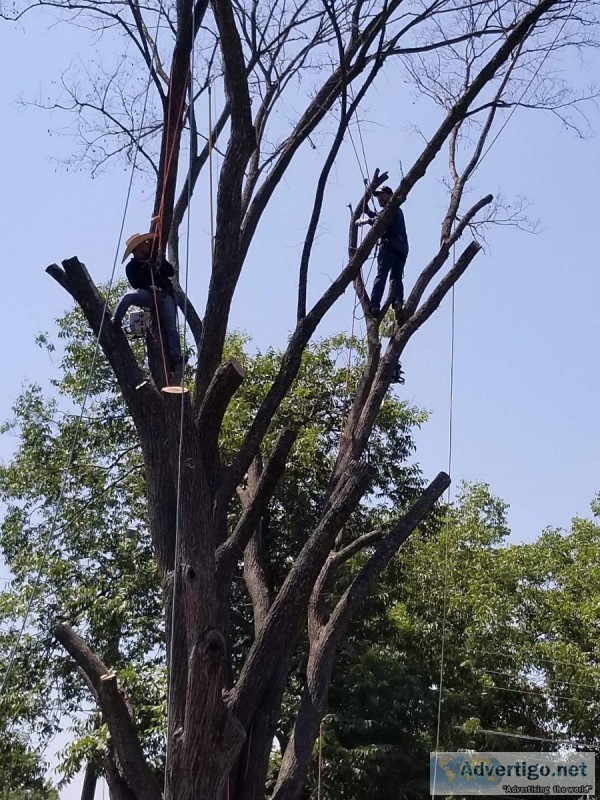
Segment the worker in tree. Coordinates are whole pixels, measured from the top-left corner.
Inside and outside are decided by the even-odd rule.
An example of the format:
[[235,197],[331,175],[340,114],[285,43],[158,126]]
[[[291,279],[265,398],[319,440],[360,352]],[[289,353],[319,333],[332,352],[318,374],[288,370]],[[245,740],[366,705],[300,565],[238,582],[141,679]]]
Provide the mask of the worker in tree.
[[[380,312],[381,303],[386,282],[389,274],[393,290],[392,304],[398,317],[401,315],[403,302],[403,273],[409,249],[404,216],[402,210],[398,208],[380,239],[377,257],[378,266],[371,297],[371,304],[373,313],[376,317]],[[393,194],[393,190],[388,186],[384,186],[374,193],[379,205],[383,209],[387,206]],[[370,219],[365,222],[372,225],[378,214],[372,210],[365,203],[364,214]]]
[[[403,274],[409,248],[404,217],[402,210],[398,208],[380,239],[377,256],[378,266],[371,296],[372,313],[377,317],[380,313],[381,303],[386,282],[389,274],[393,291],[392,304],[399,322],[402,320],[402,310],[404,297],[403,288]],[[385,209],[393,194],[393,190],[388,186],[384,186],[374,193],[381,209]],[[363,212],[369,219],[357,224],[373,224],[378,214],[365,203]],[[392,379],[392,383],[404,383],[404,379],[401,364],[397,363]]]
[[120,326],[127,311],[133,305],[150,310],[157,310],[161,332],[166,343],[172,374],[179,380],[183,366],[183,361],[177,324],[177,309],[174,297],[172,278],[174,274],[174,267],[163,257],[155,257],[156,234],[134,234],[127,239],[123,262],[129,255],[133,256],[126,265],[126,276],[133,290],[125,294],[119,302],[112,320],[113,324]]

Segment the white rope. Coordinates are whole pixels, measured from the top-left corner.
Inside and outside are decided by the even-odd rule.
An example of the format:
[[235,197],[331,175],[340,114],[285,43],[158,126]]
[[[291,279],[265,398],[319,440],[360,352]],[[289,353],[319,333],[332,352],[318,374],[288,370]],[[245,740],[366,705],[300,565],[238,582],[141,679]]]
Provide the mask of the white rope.
[[[171,643],[170,641],[167,686],[167,726],[164,779],[164,797],[167,798],[169,758],[172,697],[172,680],[174,652],[175,629],[179,565],[180,504],[181,496],[181,484],[185,402],[186,394],[184,390],[185,372],[185,358],[187,342],[187,311],[189,276],[190,246],[190,228],[192,189],[193,148],[191,139],[193,132],[191,121],[194,99],[194,45],[192,44],[190,59],[189,98],[190,107],[189,111],[190,129],[188,194],[186,214],[187,222],[185,256],[183,321],[183,349],[182,354],[183,360],[180,389],[181,393],[179,435],[177,465],[175,541],[171,619]],[[192,31],[196,27],[194,3],[192,14]],[[209,140],[209,159],[211,154],[211,146]],[[210,107],[210,90],[209,92],[209,109]]]
[[[439,679],[435,751],[434,777],[431,795],[435,798],[437,771],[437,754],[439,750],[442,713],[442,699],[444,678],[446,629],[447,625],[448,599],[449,547],[451,490],[449,485],[447,492],[447,511],[445,537],[445,554],[442,632]],[[450,366],[449,405],[448,438],[448,475],[451,476],[452,471],[453,404],[454,382],[455,325],[455,286],[453,285],[451,297],[451,343]],[[453,259],[455,263],[454,249],[453,249]]]

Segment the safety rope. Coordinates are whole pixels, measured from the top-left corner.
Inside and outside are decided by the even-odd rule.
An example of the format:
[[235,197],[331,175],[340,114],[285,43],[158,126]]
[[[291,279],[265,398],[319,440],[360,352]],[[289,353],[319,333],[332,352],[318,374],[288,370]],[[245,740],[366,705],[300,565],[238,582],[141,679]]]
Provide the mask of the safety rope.
[[[445,661],[445,647],[448,609],[449,546],[451,489],[449,484],[446,501],[447,509],[446,515],[445,536],[444,578],[441,646],[436,729],[435,754],[434,774],[432,790],[432,798],[435,798],[437,771],[437,755],[439,751],[442,713],[442,701]],[[453,285],[451,295],[451,330],[449,397],[448,435],[448,476],[452,475],[453,418],[454,374],[455,346],[455,286]],[[455,265],[455,246],[453,246],[453,262]]]
[[[158,264],[164,253],[163,240],[163,228],[162,221],[164,212],[167,182],[174,154],[175,143],[174,138],[167,145],[163,166],[161,195],[157,213],[153,219],[154,224],[158,231],[158,236],[153,240],[151,257],[155,257],[155,250],[158,250]],[[170,384],[169,374],[164,346],[162,329],[158,304],[157,289],[153,282],[152,287],[158,334],[165,380],[166,385]],[[169,100],[167,108],[166,128],[167,134],[170,133],[172,101],[172,94],[169,90]],[[182,91],[177,120],[181,119],[185,98],[185,91]],[[190,69],[193,61],[193,52],[191,52]],[[191,102],[193,102],[193,95],[191,95]],[[195,7],[192,12],[195,16]],[[188,193],[190,188],[188,180]]]
[[[137,160],[140,149],[139,139],[134,139],[137,144],[134,153],[131,171],[110,278],[107,289],[98,333],[96,337],[92,359],[84,391],[80,412],[76,423],[75,432],[63,476],[56,506],[45,542],[41,560],[27,605],[22,624],[15,644],[12,649],[2,682],[0,686],[0,703],[4,698],[4,694],[16,655],[20,646],[22,639],[39,587],[42,573],[45,569],[49,551],[50,544],[54,537],[58,519],[65,493],[67,481],[70,475],[76,449],[79,439],[83,417],[90,392],[93,376],[98,356],[100,339],[107,313],[110,294],[113,284],[132,190]],[[150,68],[144,99],[139,129],[141,138],[147,107],[149,93],[152,77],[152,72]],[[158,15],[154,39],[156,41],[163,9],[161,3]],[[153,58],[157,56],[157,49],[155,48]]]
[[[164,782],[164,797],[167,797],[169,766],[169,759],[172,698],[172,679],[174,656],[174,650],[177,597],[179,585],[179,554],[181,507],[181,485],[183,450],[185,395],[184,391],[185,371],[185,356],[187,344],[187,313],[190,253],[190,228],[192,189],[193,150],[191,138],[194,134],[191,122],[192,106],[194,102],[194,74],[195,70],[194,47],[192,43],[190,62],[190,69],[188,90],[189,94],[190,114],[190,133],[188,191],[186,215],[187,219],[184,282],[183,289],[184,293],[183,322],[183,366],[181,372],[181,392],[179,434],[177,461],[175,540],[171,618],[171,640],[169,650],[169,658],[167,684],[167,725]],[[192,9],[192,30],[196,29],[195,3]]]
[[[451,496],[449,486],[447,496],[447,510],[445,544],[444,590],[439,682],[435,751],[436,758],[432,791],[432,797],[435,798],[437,771],[437,755],[439,749],[441,730],[442,700],[445,658],[445,645],[448,604],[448,575],[449,553],[450,508]],[[488,146],[483,153],[473,171],[479,167],[508,124],[530,88],[557,42],[571,16],[570,11],[559,29],[550,46],[509,114]],[[451,300],[451,352],[449,406],[449,439],[448,474],[451,475],[452,457],[452,436],[454,373],[455,321],[455,286],[453,286]],[[455,264],[455,255],[453,259]]]
[[[211,106],[212,92],[211,85],[209,82],[208,89],[208,150],[209,172],[209,203],[210,225],[210,249],[211,267],[213,262],[214,252],[214,211],[213,188],[213,151],[212,128],[212,110]],[[215,119],[216,117],[216,108],[215,110]]]
[[[343,430],[345,423],[349,401],[350,392],[351,370],[354,345],[354,338],[355,324],[357,320],[356,312],[358,304],[358,298],[355,294],[352,316],[350,340],[349,339],[346,375],[346,383],[342,406],[341,429]],[[368,179],[369,169],[358,114],[355,113],[358,133],[365,164],[365,172],[363,169],[357,147],[356,147],[350,126],[348,126],[348,130],[349,136],[365,188],[369,185]],[[369,270],[366,281],[369,280],[375,257],[375,255],[372,255]],[[359,247],[362,242],[364,235],[361,227],[360,232]],[[350,85],[348,88],[351,96],[351,101],[354,102],[354,95]]]

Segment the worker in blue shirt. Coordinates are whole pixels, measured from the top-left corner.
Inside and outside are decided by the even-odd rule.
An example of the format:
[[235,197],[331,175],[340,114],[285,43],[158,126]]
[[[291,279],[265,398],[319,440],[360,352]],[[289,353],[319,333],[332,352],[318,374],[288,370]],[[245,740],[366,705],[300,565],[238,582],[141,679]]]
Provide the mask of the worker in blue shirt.
[[[404,298],[403,285],[403,273],[409,249],[404,216],[402,211],[399,207],[395,212],[390,223],[380,238],[377,256],[378,267],[371,295],[371,301],[372,313],[377,317],[380,313],[382,300],[386,282],[389,275],[393,290],[392,303],[397,318],[400,323]],[[385,209],[393,194],[393,190],[388,186],[384,186],[374,193],[381,209]],[[392,378],[392,383],[405,383],[400,362],[395,366]],[[373,224],[374,220],[378,215],[365,204],[363,212],[369,219],[356,224]]]
[[[371,295],[371,305],[374,316],[379,314],[384,290],[388,275],[394,288],[392,304],[397,314],[401,313],[403,302],[403,273],[409,249],[404,216],[402,210],[398,208],[380,239],[377,257],[378,267]],[[374,193],[380,207],[385,209],[393,194],[393,190],[388,186],[384,186]],[[369,217],[368,223],[372,224],[378,214],[365,205],[364,213]]]

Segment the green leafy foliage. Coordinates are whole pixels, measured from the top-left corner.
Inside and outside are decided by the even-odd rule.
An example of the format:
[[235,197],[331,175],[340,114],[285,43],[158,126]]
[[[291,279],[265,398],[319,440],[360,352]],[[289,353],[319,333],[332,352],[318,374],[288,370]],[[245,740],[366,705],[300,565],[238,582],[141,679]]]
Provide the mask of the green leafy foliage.
[[[598,620],[600,523],[576,518],[569,533],[548,529],[532,544],[510,545],[505,506],[484,484],[464,485],[452,507],[417,531],[387,569],[340,649],[321,740],[317,743],[306,797],[316,793],[321,755],[321,797],[336,800],[410,798],[428,793],[428,753],[436,747],[442,654],[443,666],[439,730],[439,749],[541,749],[554,746],[535,739],[570,738],[595,748],[599,718]],[[43,780],[45,748],[57,731],[69,725],[73,739],[62,755],[62,773],[66,781],[87,761],[100,767],[108,735],[86,686],[50,633],[58,621],[73,624],[105,662],[117,671],[134,711],[148,758],[160,773],[164,749],[166,685],[162,594],[146,522],[145,480],[136,434],[105,360],[99,354],[70,472],[62,486],[94,351],[94,342],[77,310],[60,319],[58,342],[43,334],[38,342],[54,356],[60,352],[60,374],[48,393],[38,385],[25,386],[3,431],[17,442],[12,459],[0,467],[0,499],[5,504],[0,546],[14,578],[0,595],[0,653],[10,654],[39,571],[40,583],[1,707],[0,785],[15,793],[26,787],[42,800],[56,797]],[[294,426],[301,431],[264,521],[274,588],[278,587],[318,517],[347,408],[365,355],[362,342],[339,335],[313,344],[305,353],[298,380],[279,410],[263,450],[266,458],[280,428]],[[368,456],[377,467],[366,497],[346,528],[349,539],[381,525],[384,529],[411,501],[422,483],[410,430],[426,421],[424,413],[390,394],[382,406]],[[282,353],[253,351],[247,337],[236,332],[228,338],[227,353],[242,362],[247,377],[228,408],[221,444],[226,458],[232,456],[277,371]],[[233,667],[240,665],[253,637],[253,621],[240,565],[234,582],[231,615]],[[299,647],[276,733],[280,749],[289,738],[303,685],[306,651]],[[367,550],[350,560],[333,591],[342,592],[369,554]],[[55,515],[56,523],[42,571],[42,557]],[[281,755],[274,750],[271,779]],[[240,507],[231,507],[231,523],[236,521]]]

